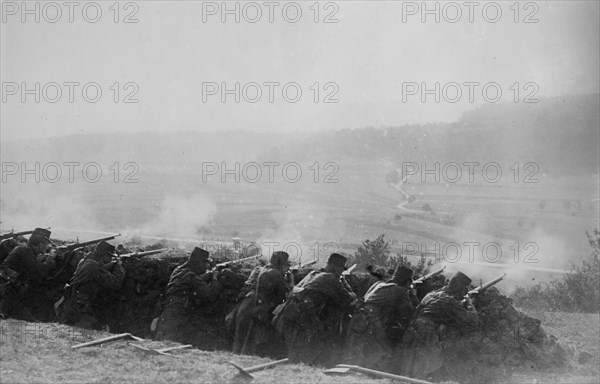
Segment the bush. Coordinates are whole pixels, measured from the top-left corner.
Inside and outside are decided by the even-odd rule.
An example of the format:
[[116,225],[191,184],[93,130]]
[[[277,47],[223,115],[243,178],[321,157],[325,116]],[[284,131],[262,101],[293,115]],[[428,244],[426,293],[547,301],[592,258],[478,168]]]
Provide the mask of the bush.
[[357,251],[355,254],[356,262],[358,267],[364,270],[367,265],[388,266],[393,262],[390,247],[390,242],[384,239],[385,235],[381,234],[374,240],[370,240],[368,239],[362,242],[362,246],[359,246]]
[[357,267],[363,270],[369,265],[382,266],[389,270],[393,270],[398,266],[405,266],[412,269],[415,276],[421,276],[429,273],[430,268],[433,264],[431,260],[427,261],[423,254],[418,263],[414,265],[404,256],[400,254],[391,255],[390,241],[385,239],[385,234],[381,234],[374,240],[366,240],[362,242],[362,246],[359,246],[355,256]]
[[571,312],[579,312],[596,313],[600,312],[600,231],[596,228],[592,234],[586,232],[592,251],[590,257],[577,266],[573,266],[570,272],[565,274],[561,280],[555,280],[543,286],[539,284],[527,289],[518,286],[512,296],[516,305]]

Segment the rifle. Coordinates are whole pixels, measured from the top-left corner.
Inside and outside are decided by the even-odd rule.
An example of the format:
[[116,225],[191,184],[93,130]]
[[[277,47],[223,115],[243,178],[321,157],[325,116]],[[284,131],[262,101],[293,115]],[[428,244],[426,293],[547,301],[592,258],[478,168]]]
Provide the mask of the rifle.
[[467,296],[471,296],[482,292],[501,281],[506,277],[506,273],[504,273],[504,274],[480,286],[469,291],[468,290]]
[[61,252],[62,254],[71,253],[76,250],[80,249],[86,246],[101,242],[102,241],[112,240],[117,237],[121,236],[120,232],[119,234],[109,236],[95,239],[83,242],[76,241],[78,242],[57,247],[57,251]]
[[98,243],[102,241],[111,240],[121,235],[121,233],[114,235],[96,239],[83,242],[78,242],[58,247],[57,250],[64,260],[63,264],[56,273],[52,276],[47,278],[47,280],[53,280],[57,278],[65,270],[66,266],[70,264],[74,256],[76,250],[78,250],[88,245]]
[[343,270],[342,275],[350,275],[357,266],[356,262],[355,264],[354,264],[350,267],[344,271]]
[[232,264],[233,264],[257,258],[262,256],[263,255],[259,254],[257,255],[256,255],[244,258],[223,262],[217,264],[212,268],[211,272],[225,268]]
[[[33,234],[34,230],[31,230],[19,232],[15,232],[11,230],[11,232],[5,233],[0,235],[0,241],[7,239],[25,235]],[[50,228],[49,226],[48,228],[44,228],[49,230]]]
[[304,264],[299,263],[296,265],[290,267],[290,270],[298,270],[303,267],[308,267],[313,265],[317,263],[319,261],[316,259]]
[[415,284],[419,284],[425,281],[426,280],[436,276],[442,273],[446,268],[446,266],[443,267],[427,275],[421,277],[413,281],[411,285],[411,288],[413,288],[417,285]]
[[160,248],[162,249],[157,249],[145,251],[138,251],[130,253],[119,255],[116,256],[115,259],[127,259],[140,258],[144,256],[160,253],[164,252],[169,250],[169,248]]

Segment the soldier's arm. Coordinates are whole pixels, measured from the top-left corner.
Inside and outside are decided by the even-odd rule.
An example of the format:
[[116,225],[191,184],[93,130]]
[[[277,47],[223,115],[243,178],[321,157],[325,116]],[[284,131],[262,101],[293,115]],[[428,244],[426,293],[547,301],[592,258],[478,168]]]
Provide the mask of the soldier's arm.
[[268,280],[268,284],[271,284],[273,288],[273,295],[274,295],[273,299],[278,303],[285,301],[287,294],[291,288],[289,284],[287,283],[285,278],[282,274],[275,270],[274,273],[271,273],[267,276]]
[[125,271],[122,265],[116,264],[112,269],[112,271],[101,267],[97,268],[95,275],[95,280],[101,287],[109,289],[115,290],[120,288],[123,281],[125,275]]
[[452,321],[458,325],[464,326],[471,325],[476,325],[478,322],[478,316],[477,312],[475,308],[472,304],[465,306],[461,305],[458,301],[449,306],[449,314]]
[[[34,280],[41,280],[49,275],[52,269],[56,265],[50,261],[46,262],[39,261],[32,249],[17,248],[11,252],[12,257],[16,256],[20,258],[23,266]],[[15,253],[13,256],[13,251]]]
[[333,301],[339,305],[347,310],[351,310],[352,304],[357,298],[356,294],[352,291],[350,287],[340,282],[340,280],[330,273],[329,276],[324,279],[323,284],[327,284],[327,289],[325,290]]
[[398,320],[403,324],[408,324],[413,315],[415,310],[415,306],[414,306],[410,296],[410,291],[406,290],[401,290],[397,299],[397,312]]
[[38,259],[40,271],[44,276],[48,276],[52,270],[56,267],[56,255],[54,254],[43,254],[38,257]]
[[213,279],[208,285],[200,276],[196,275],[190,277],[190,284],[192,288],[192,296],[201,301],[212,302],[216,300],[218,296],[222,289],[222,285],[217,279]]

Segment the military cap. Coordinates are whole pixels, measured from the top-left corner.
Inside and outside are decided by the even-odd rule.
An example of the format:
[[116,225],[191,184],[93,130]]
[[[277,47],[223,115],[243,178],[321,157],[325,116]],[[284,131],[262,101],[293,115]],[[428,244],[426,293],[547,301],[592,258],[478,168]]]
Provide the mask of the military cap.
[[347,260],[348,259],[344,256],[337,253],[332,253],[329,257],[326,264],[330,264],[338,266],[343,267],[345,268]]
[[97,244],[95,250],[95,254],[100,256],[105,255],[114,255],[115,253],[115,247],[111,244],[105,241],[101,241],[101,242]]
[[197,247],[195,247],[191,253],[189,257],[189,261],[192,263],[201,262],[208,262],[209,260],[209,252],[201,248]]
[[459,271],[454,274],[451,278],[449,282],[449,286],[451,289],[468,287],[472,280],[467,276],[461,272]]
[[272,253],[272,255],[270,259],[270,263],[272,267],[278,268],[283,265],[291,265],[289,262],[289,254],[283,251],[277,251]]
[[408,282],[411,282],[412,280],[413,271],[411,269],[404,266],[398,266],[394,272],[392,279],[396,284],[403,285]]
[[51,233],[52,232],[48,230],[43,228],[35,228],[32,233],[30,237],[30,239],[33,238],[44,239],[49,240]]

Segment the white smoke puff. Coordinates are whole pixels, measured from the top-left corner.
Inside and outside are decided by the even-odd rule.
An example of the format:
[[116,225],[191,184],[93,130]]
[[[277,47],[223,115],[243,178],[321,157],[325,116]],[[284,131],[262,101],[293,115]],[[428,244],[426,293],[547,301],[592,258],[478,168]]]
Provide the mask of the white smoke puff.
[[13,227],[15,231],[29,230],[38,227],[51,227],[52,237],[64,239],[73,239],[78,236],[78,231],[92,230],[100,228],[96,214],[86,196],[87,196],[85,186],[74,184],[67,190],[56,185],[35,184],[35,189],[24,183],[19,185],[6,185],[2,187],[2,230],[9,230]]
[[528,260],[524,260],[524,264],[528,266],[543,268],[549,268],[564,269],[570,266],[568,257],[566,257],[566,247],[565,243],[556,237],[547,233],[541,228],[536,228],[528,237],[529,241],[537,248],[537,254],[533,253],[534,249],[533,248],[528,252],[524,252],[523,258]]
[[203,227],[209,226],[217,211],[216,205],[210,199],[202,195],[199,194],[191,196],[168,196],[159,204],[157,217],[149,223],[143,225],[138,233],[152,236],[156,236],[166,238],[176,238],[187,239],[194,238],[200,240],[201,238],[200,232]]
[[277,251],[286,251],[290,256],[290,261],[294,263],[300,262],[305,263],[313,260],[316,258],[323,259],[325,242],[318,243],[315,239],[317,234],[310,232],[318,230],[318,235],[322,236],[325,227],[325,214],[322,210],[305,200],[289,200],[284,203],[285,208],[273,213],[273,220],[276,224],[275,229],[269,229],[257,241],[262,251],[262,259],[269,260],[272,252]]

